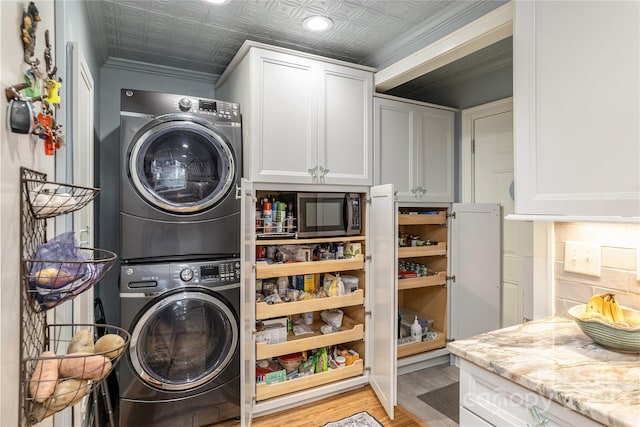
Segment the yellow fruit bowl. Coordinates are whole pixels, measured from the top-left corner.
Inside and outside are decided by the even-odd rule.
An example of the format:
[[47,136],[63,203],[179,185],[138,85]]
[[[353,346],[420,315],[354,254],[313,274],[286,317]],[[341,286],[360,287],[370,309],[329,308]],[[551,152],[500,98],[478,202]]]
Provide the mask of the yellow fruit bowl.
[[[589,319],[585,319],[581,318],[587,307],[586,303],[569,308],[568,313],[586,335],[597,343],[609,349],[626,352],[635,353],[640,353],[640,326],[631,327],[627,326],[622,326],[606,322],[602,320],[593,318]],[[640,312],[625,307],[621,307],[626,319],[630,318],[640,319]]]

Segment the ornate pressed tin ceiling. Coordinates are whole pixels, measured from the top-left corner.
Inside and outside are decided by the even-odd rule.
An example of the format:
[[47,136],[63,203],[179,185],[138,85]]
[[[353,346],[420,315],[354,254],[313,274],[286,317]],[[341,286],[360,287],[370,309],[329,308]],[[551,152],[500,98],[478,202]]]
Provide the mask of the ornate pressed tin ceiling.
[[[216,6],[201,0],[86,0],[90,18],[101,59],[116,58],[207,73],[218,77],[246,39],[298,50],[369,66],[381,67],[399,59],[416,49],[437,39],[492,9],[501,5],[504,1],[439,1],[433,0],[411,1],[373,0],[325,1],[297,0],[232,0],[223,6]],[[312,33],[303,29],[302,21],[312,15],[327,15],[333,20],[333,27],[328,33]]]

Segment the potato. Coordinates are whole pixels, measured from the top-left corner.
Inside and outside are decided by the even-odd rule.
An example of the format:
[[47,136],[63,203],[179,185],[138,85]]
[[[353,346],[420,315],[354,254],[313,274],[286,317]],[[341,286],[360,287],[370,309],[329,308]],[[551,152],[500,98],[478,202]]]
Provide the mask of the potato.
[[92,353],[84,352],[72,353],[67,357],[62,359],[60,363],[59,372],[60,377],[65,378],[70,378],[88,380],[98,380],[104,378],[111,369],[111,360],[101,355],[96,355]]
[[62,287],[75,279],[74,275],[61,271],[56,268],[46,268],[38,271],[34,274],[36,284],[41,285],[45,285],[54,288]]
[[125,341],[122,337],[116,334],[106,334],[98,339],[95,343],[94,348],[94,353],[101,353],[106,352],[104,356],[111,358],[117,357],[119,355],[124,351],[124,347]]
[[59,381],[52,396],[43,404],[45,408],[48,408],[48,411],[58,411],[79,402],[88,392],[88,381],[76,379],[68,379]]
[[29,386],[30,396],[37,402],[43,402],[50,397],[53,393],[57,384],[60,359],[56,357],[56,353],[49,351],[43,351],[39,357],[43,359],[38,360],[31,378]]
[[67,354],[69,354],[81,352],[94,353],[94,346],[93,335],[91,331],[87,329],[76,331],[67,349]]

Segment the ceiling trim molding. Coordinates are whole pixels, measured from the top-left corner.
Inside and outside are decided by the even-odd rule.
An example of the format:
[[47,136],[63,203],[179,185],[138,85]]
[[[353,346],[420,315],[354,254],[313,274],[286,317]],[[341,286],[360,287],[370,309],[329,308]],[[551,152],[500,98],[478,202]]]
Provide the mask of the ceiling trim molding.
[[194,71],[173,67],[159,65],[119,58],[109,57],[104,63],[103,67],[122,70],[138,72],[182,79],[186,79],[214,84],[219,79],[219,75],[217,74]]
[[489,2],[477,2],[470,7],[468,2],[461,1],[452,3],[455,10],[451,9],[430,18],[398,37],[392,40],[380,49],[366,57],[363,63],[372,64],[380,68],[398,61],[405,53],[417,51],[422,48],[458,29],[491,11],[495,7]]
[[513,31],[513,2],[509,2],[422,49],[377,72],[374,77],[375,90],[383,92],[391,89],[481,49],[512,35]]

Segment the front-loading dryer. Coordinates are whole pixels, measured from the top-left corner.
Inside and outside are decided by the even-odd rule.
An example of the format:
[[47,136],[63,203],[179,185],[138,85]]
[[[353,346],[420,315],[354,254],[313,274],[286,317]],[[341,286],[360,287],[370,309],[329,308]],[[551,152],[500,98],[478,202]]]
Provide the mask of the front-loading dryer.
[[138,263],[150,261],[235,257],[239,255],[240,237],[240,204],[236,194],[242,175],[242,151],[240,106],[234,103],[188,96],[138,90],[122,89],[121,94],[120,133],[120,259],[125,263]]
[[120,415],[120,427],[197,427],[213,424],[240,416],[239,306],[240,259],[226,259],[209,261],[124,265],[121,269],[120,297],[121,305],[121,325],[130,332],[131,338],[126,354],[119,363]]

